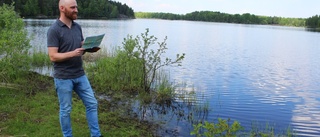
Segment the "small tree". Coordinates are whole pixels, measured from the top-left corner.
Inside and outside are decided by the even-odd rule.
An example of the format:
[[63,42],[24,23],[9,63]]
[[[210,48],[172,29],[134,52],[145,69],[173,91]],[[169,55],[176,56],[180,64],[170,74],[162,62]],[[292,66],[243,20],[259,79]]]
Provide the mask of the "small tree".
[[[151,87],[151,84],[155,82],[156,74],[157,72],[161,67],[176,64],[179,66],[181,65],[181,61],[184,59],[185,55],[184,52],[182,55],[178,54],[177,55],[175,59],[171,59],[167,57],[166,57],[164,61],[162,59],[162,54],[166,52],[164,51],[167,50],[166,43],[167,38],[166,36],[163,42],[156,42],[157,40],[158,39],[154,36],[149,36],[149,29],[146,29],[146,32],[141,34],[141,37],[137,36],[134,40],[135,47],[131,50],[135,51],[135,52],[134,56],[142,61],[142,65],[143,73],[142,77],[143,83],[142,87],[144,91],[149,92]],[[157,44],[159,48],[155,50],[150,47],[154,45]],[[125,39],[125,41],[130,41],[130,38],[133,38],[129,36],[129,39]],[[126,45],[126,43],[123,44]]]
[[119,14],[119,12],[117,6],[114,6],[112,9],[112,10],[110,14],[110,18],[117,18]]
[[11,83],[16,81],[18,79],[24,74],[26,70],[29,70],[30,66],[28,61],[29,61],[28,51],[30,48],[29,40],[27,36],[27,32],[24,28],[24,23],[23,21],[14,10],[13,4],[11,5],[3,4],[0,8],[0,76],[1,82]]

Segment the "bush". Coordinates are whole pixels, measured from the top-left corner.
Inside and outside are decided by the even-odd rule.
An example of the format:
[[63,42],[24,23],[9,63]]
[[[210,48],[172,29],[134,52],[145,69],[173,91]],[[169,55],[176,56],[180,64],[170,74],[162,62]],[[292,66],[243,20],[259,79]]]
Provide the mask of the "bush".
[[0,76],[1,82],[10,83],[15,83],[20,81],[19,78],[24,75],[30,68],[28,52],[30,48],[29,40],[27,36],[27,32],[24,28],[24,22],[14,10],[14,6],[12,5],[3,4],[0,8]]
[[[123,91],[144,92],[149,93],[151,89],[151,85],[155,83],[156,80],[162,81],[157,74],[161,67],[176,64],[180,65],[181,62],[184,57],[184,54],[180,55],[178,54],[175,60],[167,58],[163,62],[161,57],[163,52],[164,54],[166,49],[166,39],[162,42],[156,42],[157,38],[153,36],[148,36],[149,30],[147,29],[145,33],[143,33],[135,38],[128,36],[124,39],[123,46],[116,49],[115,56],[106,58],[101,58],[93,65],[88,68],[88,73],[92,80],[94,88],[99,91],[106,91],[110,90],[115,91]],[[158,44],[158,48],[154,50],[150,47],[155,45]]]

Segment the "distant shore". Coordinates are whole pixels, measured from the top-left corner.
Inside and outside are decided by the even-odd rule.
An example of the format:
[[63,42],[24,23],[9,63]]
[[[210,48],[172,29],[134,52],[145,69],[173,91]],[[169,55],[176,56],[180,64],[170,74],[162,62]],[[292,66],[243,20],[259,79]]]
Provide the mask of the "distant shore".
[[[104,17],[96,18],[84,18],[80,16],[78,16],[78,19],[98,19],[105,20],[120,19],[136,19],[123,14],[121,14],[116,18],[108,18]],[[24,16],[21,18],[26,19],[56,19],[59,17],[57,16],[50,16],[42,15],[38,15],[36,16]]]

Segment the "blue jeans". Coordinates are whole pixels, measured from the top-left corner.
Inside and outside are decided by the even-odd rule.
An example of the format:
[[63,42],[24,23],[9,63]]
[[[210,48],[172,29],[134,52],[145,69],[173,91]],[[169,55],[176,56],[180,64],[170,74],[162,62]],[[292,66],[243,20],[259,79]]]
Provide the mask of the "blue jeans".
[[72,132],[70,114],[72,107],[72,92],[75,91],[80,98],[84,104],[86,109],[86,116],[91,135],[93,137],[97,137],[101,136],[101,135],[98,122],[98,113],[97,111],[98,103],[94,95],[93,91],[86,75],[73,79],[60,79],[54,78],[55,85],[57,94],[58,96],[60,107],[60,112],[59,116],[60,120],[60,124],[62,131],[64,137],[72,137]]

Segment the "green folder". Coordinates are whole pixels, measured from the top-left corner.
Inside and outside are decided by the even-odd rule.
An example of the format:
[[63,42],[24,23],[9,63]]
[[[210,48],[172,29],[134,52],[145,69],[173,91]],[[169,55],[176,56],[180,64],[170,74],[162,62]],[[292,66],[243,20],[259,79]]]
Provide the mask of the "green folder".
[[96,52],[101,49],[99,48],[101,47],[99,47],[103,38],[105,34],[100,35],[87,37],[86,38],[82,47],[83,48],[85,49],[85,52]]

